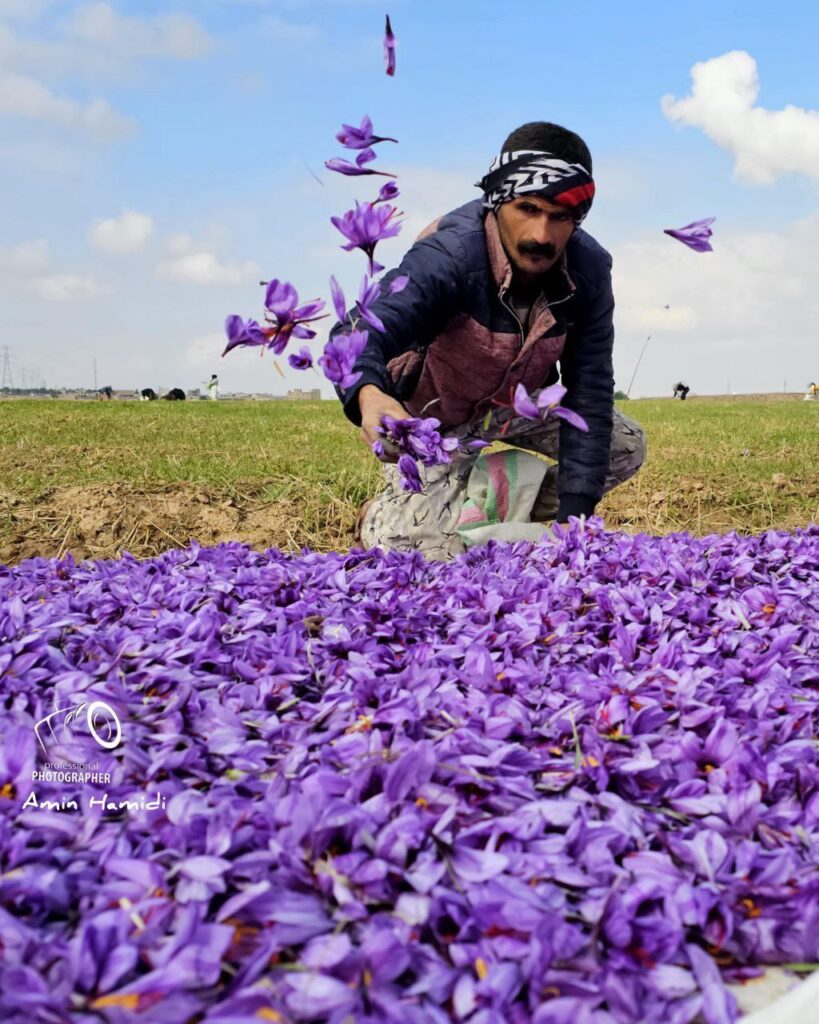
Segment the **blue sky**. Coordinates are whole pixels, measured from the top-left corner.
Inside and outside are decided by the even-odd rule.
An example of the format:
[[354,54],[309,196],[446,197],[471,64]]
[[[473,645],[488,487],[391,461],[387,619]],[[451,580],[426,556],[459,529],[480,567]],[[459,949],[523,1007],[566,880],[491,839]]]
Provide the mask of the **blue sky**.
[[[593,152],[598,193],[585,227],[614,255],[617,386],[627,386],[643,343],[651,336],[632,394],[665,394],[680,376],[701,393],[799,389],[819,375],[819,230],[819,66],[815,58],[819,5],[810,3],[586,2],[393,2],[389,8],[398,41],[396,77],[384,76],[381,47],[385,6],[362,0],[152,0],[0,0],[0,344],[11,348],[16,379],[42,377],[51,385],[92,385],[95,358],[100,382],[119,387],[195,387],[215,370],[228,390],[282,391],[288,386],[315,386],[319,378],[286,368],[284,381],[267,356],[238,351],[220,360],[225,315],[261,316],[260,278],[288,278],[305,299],[327,295],[331,272],[354,292],[365,266],[361,253],[344,253],[329,218],[374,192],[373,179],[343,179],[324,170],[324,159],[343,154],[334,137],[340,125],[371,114],[377,131],[400,139],[380,148],[380,164],[399,174],[405,231],[380,249],[382,262],[394,265],[426,222],[478,194],[473,186],[510,130],[528,119],[554,120],[581,133]],[[695,254],[661,233],[662,229],[715,215],[714,253]]]

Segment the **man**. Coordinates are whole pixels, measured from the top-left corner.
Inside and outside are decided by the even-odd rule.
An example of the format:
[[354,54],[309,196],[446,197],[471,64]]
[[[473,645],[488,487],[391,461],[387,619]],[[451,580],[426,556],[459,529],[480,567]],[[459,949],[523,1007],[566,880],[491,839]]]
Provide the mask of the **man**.
[[208,398],[211,400],[218,400],[219,390],[219,382],[217,374],[212,374],[210,381],[204,382],[208,393]]
[[690,389],[684,382],[679,382],[674,386],[673,393],[673,397],[676,398],[678,397],[684,401],[689,393]]
[[[551,123],[533,122],[514,130],[479,185],[484,196],[440,218],[423,232],[397,269],[383,276],[381,297],[370,306],[384,324],[383,332],[368,327],[368,343],[354,368],[362,374],[355,386],[340,394],[346,415],[358,426],[368,446],[378,439],[381,416],[434,415],[448,431],[463,439],[498,440],[558,460],[546,473],[530,517],[539,522],[591,515],[603,494],[636,473],[645,458],[645,437],[640,427],[615,409],[613,400],[611,256],[579,226],[591,206],[594,190],[591,155],[578,135]],[[422,494],[402,492],[394,465],[385,467],[386,489],[363,509],[358,527],[363,546],[423,551],[430,558],[449,558],[465,549],[456,529],[474,456],[422,471]],[[521,382],[531,394],[559,379],[568,390],[563,403],[587,421],[588,433],[562,421],[531,422],[516,415],[510,408],[513,389]],[[385,287],[397,275],[409,275],[409,284],[393,296]]]

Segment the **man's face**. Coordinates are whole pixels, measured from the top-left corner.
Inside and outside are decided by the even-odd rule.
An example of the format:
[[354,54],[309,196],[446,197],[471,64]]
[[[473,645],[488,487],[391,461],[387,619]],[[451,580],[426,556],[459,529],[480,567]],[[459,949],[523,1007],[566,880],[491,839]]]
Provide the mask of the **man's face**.
[[523,196],[501,204],[496,213],[501,241],[513,267],[514,275],[524,282],[531,282],[546,273],[557,261],[564,250],[574,230],[574,220],[570,210],[540,196]]

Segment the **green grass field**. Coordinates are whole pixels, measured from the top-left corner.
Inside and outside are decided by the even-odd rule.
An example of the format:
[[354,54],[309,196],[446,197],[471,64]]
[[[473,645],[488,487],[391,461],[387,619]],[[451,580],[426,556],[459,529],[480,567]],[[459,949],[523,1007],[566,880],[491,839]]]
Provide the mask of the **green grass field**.
[[[207,545],[234,538],[261,547],[343,549],[350,546],[358,505],[379,489],[379,467],[335,402],[153,403],[10,400],[0,402],[0,560],[8,563],[32,556],[117,557],[125,550],[144,557],[194,538]],[[805,525],[819,517],[819,481],[815,459],[819,450],[819,405],[788,396],[750,399],[641,400],[622,403],[621,408],[647,429],[649,461],[638,476],[606,498],[599,508],[609,528],[656,533],[685,530],[700,534],[735,529],[746,532]]]

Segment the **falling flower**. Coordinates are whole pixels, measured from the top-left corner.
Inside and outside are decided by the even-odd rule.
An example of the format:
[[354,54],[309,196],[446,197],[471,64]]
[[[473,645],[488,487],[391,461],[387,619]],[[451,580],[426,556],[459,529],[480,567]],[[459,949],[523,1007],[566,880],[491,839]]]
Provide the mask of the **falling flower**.
[[391,201],[397,198],[400,194],[399,188],[394,181],[389,181],[381,186],[377,198],[373,203],[386,202]]
[[370,276],[384,267],[374,261],[374,251],[378,242],[397,235],[401,228],[400,222],[394,218],[398,212],[396,207],[388,204],[377,206],[367,202],[363,203],[356,202],[354,210],[349,210],[341,217],[331,217],[331,222],[349,242],[341,247],[349,252],[358,247],[368,256]]
[[678,240],[695,251],[699,252],[714,251],[709,241],[713,233],[710,226],[715,220],[715,216],[693,222],[679,229],[663,229],[665,233]]
[[274,279],[267,285],[265,305],[268,314],[267,319],[271,326],[265,330],[269,335],[268,347],[277,355],[282,353],[292,336],[304,340],[315,337],[316,331],[304,325],[328,315],[321,313],[325,306],[324,301],[317,299],[298,307],[298,295],[292,284]]
[[401,275],[394,278],[388,287],[389,292],[392,294],[396,294],[404,290],[410,281],[409,275]]
[[385,68],[387,76],[394,76],[396,63],[395,54],[395,47],[396,41],[392,29],[389,15],[387,15],[386,20],[384,40],[384,48]]
[[385,141],[398,142],[395,138],[376,136],[373,132],[373,125],[370,117],[365,114],[359,127],[343,124],[341,130],[337,133],[336,138],[345,148],[356,150],[367,150],[377,143]]
[[392,178],[393,174],[389,172],[379,171],[366,165],[376,159],[376,153],[371,149],[361,150],[355,158],[355,163],[339,158],[335,158],[325,161],[325,165],[328,169],[347,176],[380,175]]
[[235,347],[244,346],[265,346],[269,341],[268,335],[255,320],[251,319],[246,321],[237,315],[229,315],[224,323],[228,342],[222,354],[224,356]]
[[298,370],[305,370],[313,367],[313,358],[308,348],[304,346],[296,353],[291,353],[288,357],[288,362],[291,367]]
[[367,342],[367,332],[359,330],[347,334],[339,333],[328,341],[324,348],[324,354],[318,361],[327,379],[345,390],[355,385],[361,377],[361,373],[353,373],[353,367],[356,361],[363,351]]

